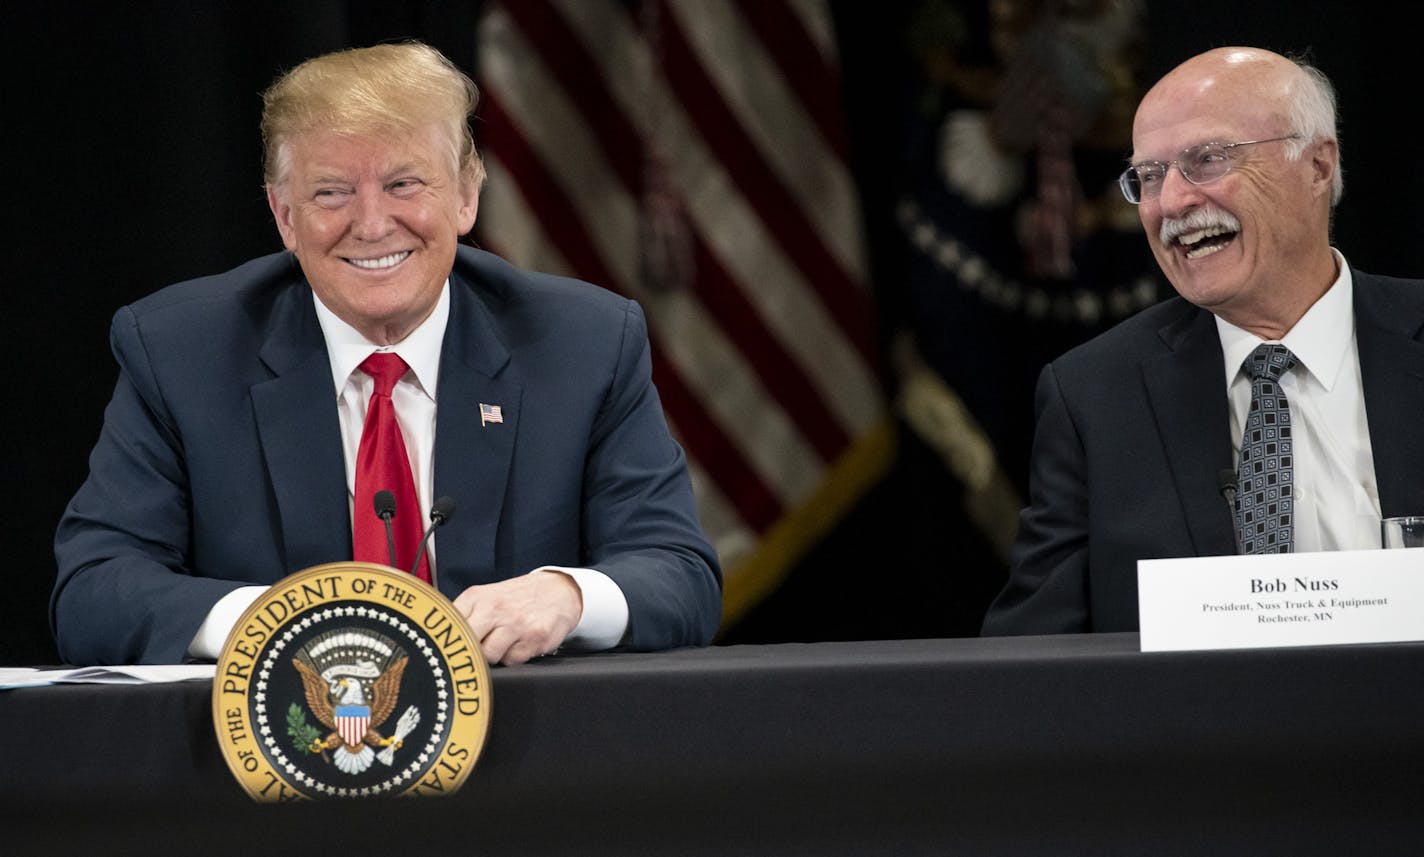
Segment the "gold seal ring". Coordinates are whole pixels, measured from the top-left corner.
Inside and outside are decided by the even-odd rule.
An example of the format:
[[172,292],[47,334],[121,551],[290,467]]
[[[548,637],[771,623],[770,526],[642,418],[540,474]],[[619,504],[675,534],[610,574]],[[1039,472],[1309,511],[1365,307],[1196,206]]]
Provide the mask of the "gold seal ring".
[[233,775],[250,797],[259,802],[453,794],[463,783],[479,758],[488,733],[491,704],[490,672],[468,623],[448,599],[423,581],[389,566],[359,562],[336,562],[308,568],[278,581],[247,609],[231,631],[217,660],[211,706],[218,745]]

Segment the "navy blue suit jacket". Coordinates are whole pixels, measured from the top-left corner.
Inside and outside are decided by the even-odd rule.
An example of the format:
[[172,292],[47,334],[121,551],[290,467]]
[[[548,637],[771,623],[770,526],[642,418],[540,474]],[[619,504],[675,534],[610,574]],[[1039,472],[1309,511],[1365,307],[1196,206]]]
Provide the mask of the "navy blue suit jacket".
[[[984,634],[1041,634],[1138,630],[1136,563],[1140,559],[1235,554],[1232,514],[1219,490],[1218,472],[1233,466],[1223,354],[1212,314],[1176,297],[1143,312],[1049,364],[1040,375],[1036,395],[1037,422],[1030,478],[1030,504],[1021,514],[1008,583],[986,613]],[[1353,272],[1357,343],[1369,431],[1383,515],[1424,514],[1424,282]]]
[[[51,601],[52,626],[62,659],[70,664],[179,662],[209,609],[224,595],[242,585],[269,584],[292,572],[352,557],[349,499],[329,362],[312,295],[294,256],[285,252],[257,259],[226,273],[171,286],[116,312],[110,334],[120,374],[85,481],[61,518],[56,537],[58,577]],[[451,310],[441,356],[434,455],[434,493],[455,498],[459,510],[437,534],[439,587],[451,599],[468,586],[514,577],[546,564],[596,568],[620,586],[630,606],[630,648],[646,650],[709,643],[720,621],[720,569],[699,524],[683,453],[668,432],[651,374],[646,324],[638,304],[585,283],[518,270],[490,254],[461,246],[450,280]],[[481,426],[479,404],[501,405],[504,423]]]

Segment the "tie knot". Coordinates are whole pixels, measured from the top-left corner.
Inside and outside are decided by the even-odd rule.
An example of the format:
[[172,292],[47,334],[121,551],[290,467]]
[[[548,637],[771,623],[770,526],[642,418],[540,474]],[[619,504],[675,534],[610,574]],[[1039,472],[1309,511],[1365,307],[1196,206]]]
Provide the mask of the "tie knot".
[[1297,359],[1288,348],[1280,344],[1262,343],[1256,347],[1243,364],[1243,368],[1255,380],[1266,378],[1277,382],[1285,372],[1295,365]]
[[409,367],[398,354],[387,352],[375,352],[368,357],[359,365],[360,369],[375,380],[375,394],[390,396],[395,384],[405,373]]

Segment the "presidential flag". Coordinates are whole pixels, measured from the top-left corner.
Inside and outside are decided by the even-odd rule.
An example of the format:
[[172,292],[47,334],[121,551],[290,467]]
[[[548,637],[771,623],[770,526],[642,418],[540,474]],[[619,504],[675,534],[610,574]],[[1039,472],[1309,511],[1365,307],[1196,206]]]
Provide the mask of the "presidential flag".
[[992,5],[974,0],[923,0],[908,6],[902,43],[906,57],[903,145],[899,158],[904,178],[893,209],[907,261],[903,319],[895,320],[912,335],[914,362],[903,383],[902,402],[910,429],[936,449],[965,487],[964,512],[992,544],[1006,567],[1024,499],[1035,423],[1032,389],[1044,365],[1066,351],[1168,295],[1134,208],[1123,199],[1116,181],[1131,150],[1131,120],[1142,88],[1137,65],[1142,55],[1144,10],[1139,2]]
[[671,429],[687,453],[703,523],[725,566],[724,627],[774,589],[795,561],[826,534],[893,459],[893,437],[880,385],[859,207],[844,133],[835,35],[827,5],[819,0],[642,0],[511,0],[489,4],[478,31],[477,80],[482,90],[477,131],[488,171],[476,239],[483,246],[526,268],[578,277],[638,300],[648,316],[654,376]]

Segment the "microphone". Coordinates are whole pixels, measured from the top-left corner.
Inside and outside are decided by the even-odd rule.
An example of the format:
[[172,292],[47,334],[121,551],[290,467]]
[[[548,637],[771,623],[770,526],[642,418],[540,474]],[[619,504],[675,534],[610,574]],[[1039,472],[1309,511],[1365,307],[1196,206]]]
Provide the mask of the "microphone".
[[380,490],[374,496],[374,511],[384,522],[390,560],[389,565],[396,568],[396,556],[391,521],[396,511],[396,503],[392,492],[388,490]]
[[[423,537],[414,563],[410,573],[414,575],[418,569],[421,559],[425,555],[428,544],[436,528],[445,524],[454,514],[456,507],[454,499],[448,496],[441,496],[434,500],[430,512],[431,524],[426,530]],[[430,581],[433,588],[437,585],[433,560],[430,564]]]
[[1233,535],[1237,555],[1244,554],[1241,538],[1241,528],[1237,518],[1236,503],[1239,486],[1237,472],[1231,468],[1223,468],[1218,473],[1218,482],[1219,492],[1227,504],[1232,524]]

